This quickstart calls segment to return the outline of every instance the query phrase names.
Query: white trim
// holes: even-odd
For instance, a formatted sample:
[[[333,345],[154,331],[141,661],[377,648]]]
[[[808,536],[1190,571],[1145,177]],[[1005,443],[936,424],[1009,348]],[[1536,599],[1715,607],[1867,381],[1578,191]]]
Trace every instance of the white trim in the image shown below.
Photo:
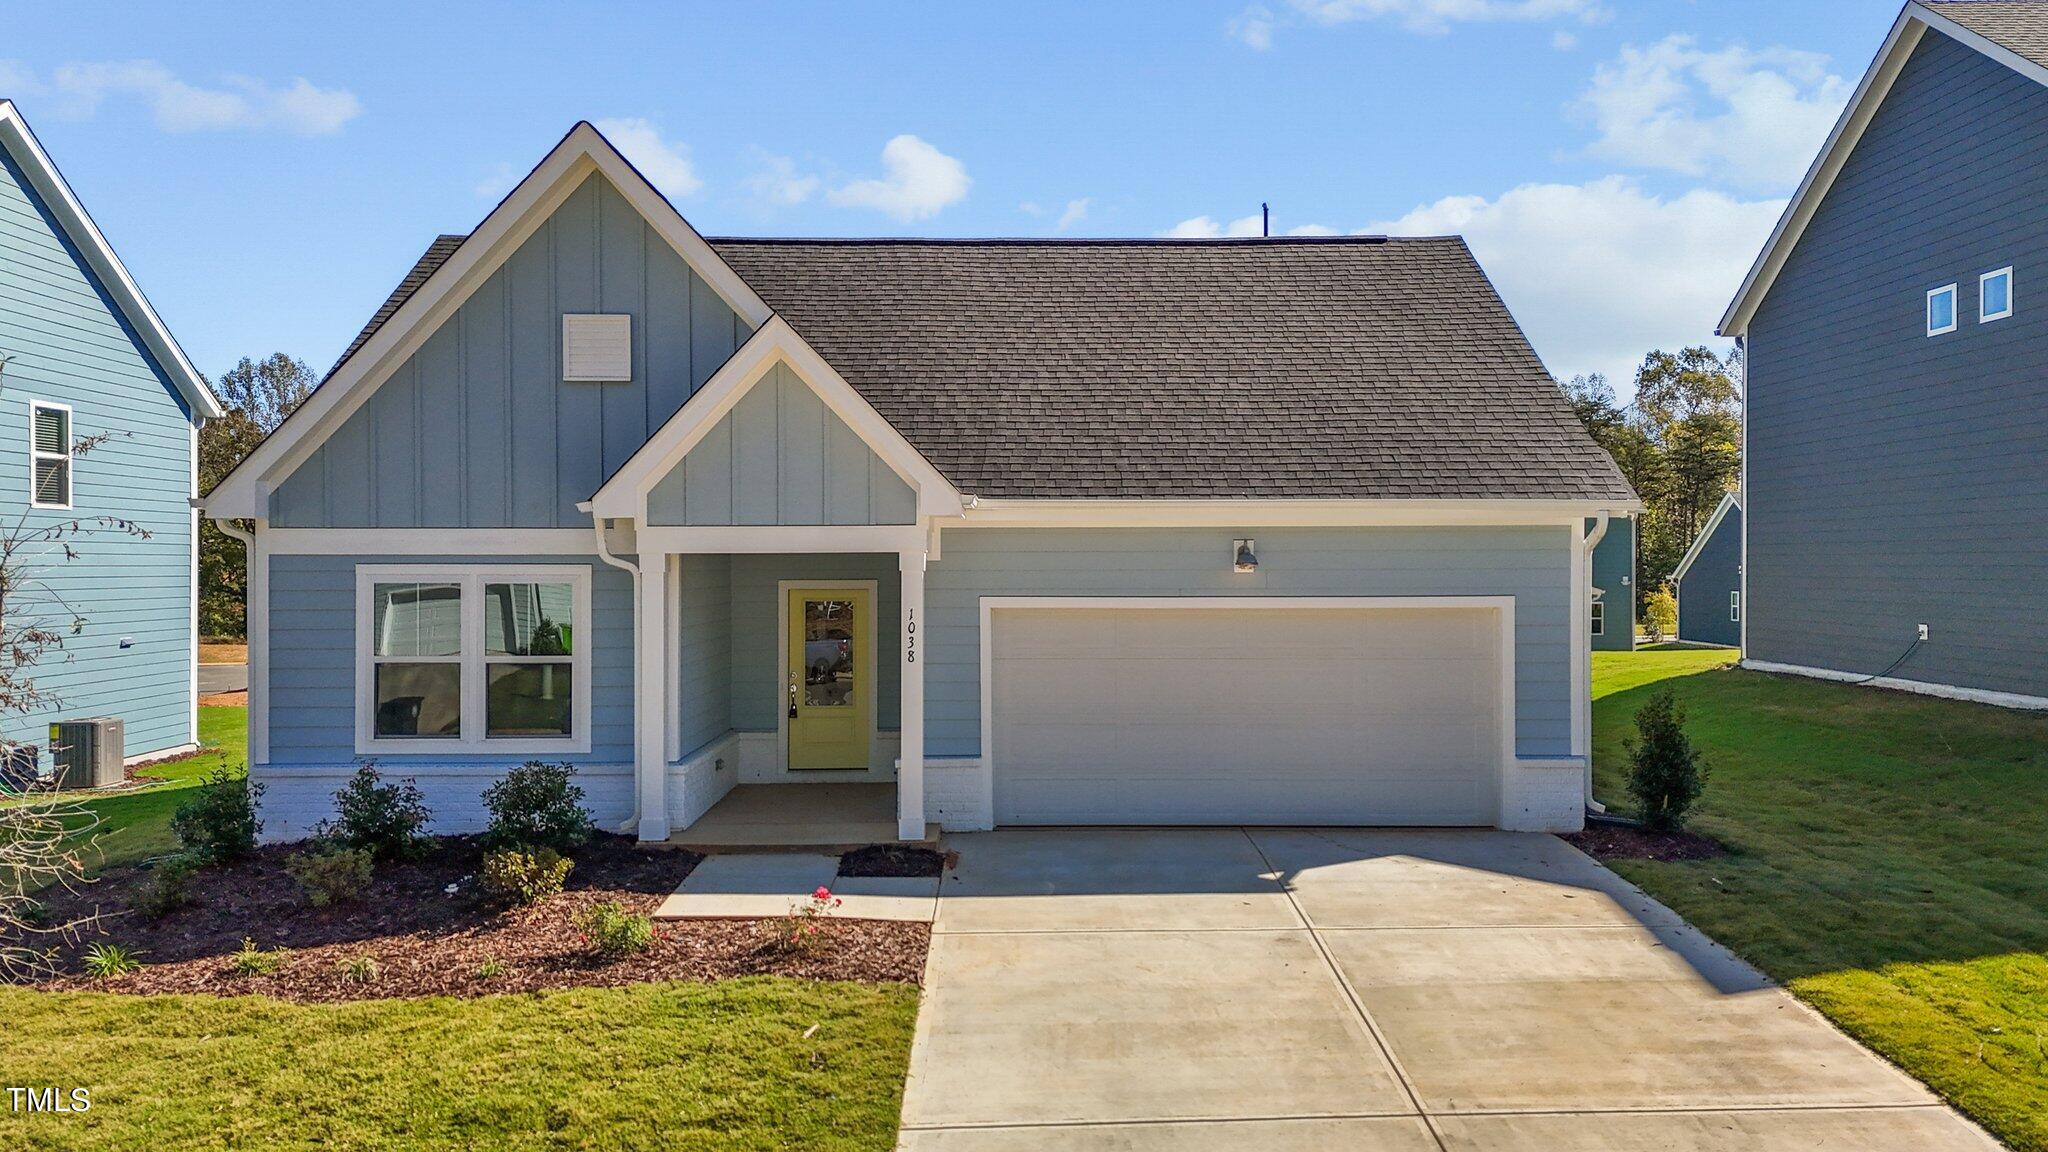
[[[858,553],[899,552],[922,546],[926,531],[918,525],[820,526],[769,526],[639,527],[637,537],[642,550],[653,552],[778,554],[785,553]]]
[[[188,424],[188,497],[187,504],[188,526],[188,604],[190,627],[188,639],[191,646],[188,692],[189,741],[195,745],[199,743],[199,693],[198,689],[200,652],[199,587],[200,515],[196,505],[198,481],[198,424]]]
[[[647,496],[688,454],[777,365],[787,365],[896,475],[917,492],[919,515],[954,515],[962,508],[961,494],[885,418],[778,315],[765,322],[660,429],[650,436],[591,498],[594,514],[602,518],[634,518],[646,523]]]
[[[1766,661],[1743,659],[1740,667],[1759,672],[1799,676],[1830,681],[1858,683],[1874,687],[2023,710],[2048,710],[2048,697],[2010,693],[1889,677],[1870,679],[1862,674]]]
[[[1711,514],[1671,575],[1675,596],[1677,583],[1681,581],[1693,563],[1718,529],[1731,508],[1739,510],[1741,503],[1736,493],[1727,493]]]
[[[2003,268],[1981,274],[1979,278],[1979,309],[1978,322],[1981,324],[2009,318],[2014,315],[2015,301],[2015,282],[2013,266],[2009,265]],[[1989,281],[2002,276],[2006,281],[2006,307],[2001,311],[1989,312],[1984,309],[1984,290]]]
[[[1491,609],[1498,617],[1500,762],[1496,777],[1498,822],[1506,824],[1511,791],[1507,773],[1517,766],[1515,596],[1262,596],[980,596],[978,614],[981,762],[984,811],[994,814],[994,684],[992,617],[995,611],[1018,609],[1281,609]],[[1582,634],[1577,649],[1589,648]],[[1575,556],[1582,556],[1583,549],[1574,547]]]
[[[460,556],[531,555],[591,556],[596,553],[590,528],[538,528],[516,529],[470,528],[425,529],[317,528],[271,528],[265,533],[273,555],[377,556],[384,555]]]
[[[30,397],[28,403],[28,486],[29,505],[31,509],[68,511],[74,508],[76,496],[75,418],[73,408],[67,404]],[[39,410],[61,411],[64,415],[64,443],[62,453],[46,452],[36,446],[36,417]],[[65,464],[65,500],[60,503],[44,502],[40,499],[36,465],[43,460],[62,460]]]
[[[947,523],[948,532],[977,527],[1247,527],[1492,526],[1553,526],[1579,523],[1602,512],[1623,513],[1643,510],[1639,500],[1594,501],[1385,499],[1265,499],[977,498],[968,505],[957,522]]]
[[[807,580],[795,579],[777,581],[777,646],[775,691],[777,724],[775,734],[775,763],[777,770],[823,781],[853,778],[855,773],[871,773],[887,762],[879,756],[878,698],[880,694],[879,659],[875,650],[877,633],[875,617],[880,607],[879,580],[832,579]],[[790,674],[788,658],[790,644],[788,602],[791,591],[798,590],[865,590],[869,593],[862,649],[868,687],[864,704],[865,720],[869,736],[869,765],[861,770],[793,769],[789,766],[787,702],[784,693]]]
[[[1743,352],[1742,373],[1742,400],[1740,412],[1740,473],[1737,492],[1729,494],[1738,509],[1742,509],[1748,497],[1748,481],[1750,462],[1749,428],[1750,370],[1755,350],[1754,338],[1747,333],[1735,339]],[[1739,519],[1737,588],[1747,594],[1747,552],[1749,517],[1746,513]],[[1738,650],[1747,651],[1747,618],[1738,627]],[[1673,596],[1677,599],[1676,583],[1674,579]]]
[[[587,754],[591,748],[591,568],[587,565],[501,565],[486,563],[398,565],[360,564],[355,567],[355,752],[359,755],[472,755]],[[456,583],[460,585],[461,643],[457,657],[432,659],[460,666],[461,735],[455,738],[376,738],[371,618],[375,583],[405,581]],[[493,739],[485,736],[488,658],[485,652],[484,584],[520,581],[570,584],[572,588],[572,654],[568,663],[573,675],[572,732],[568,738],[529,737]]]
[[[919,620],[925,609],[928,556],[922,549],[899,553],[900,590],[899,655],[899,747],[896,765],[899,839],[916,842],[925,839],[927,816],[924,782],[925,760],[925,661],[918,659],[923,647],[926,621]]]
[[[10,100],[0,99],[0,143],[16,160],[39,195],[141,339],[154,360],[185,399],[197,420],[215,419],[225,415],[221,405],[159,317]]]
[[[267,516],[268,489],[288,476],[440,327],[591,174],[603,175],[675,251],[752,328],[765,323],[772,312],[760,298],[617,150],[590,124],[579,122],[491,213],[407,301],[281,427],[228,475],[204,500],[208,514],[217,518]]]
[[[1960,314],[1959,283],[1951,283],[1926,292],[1925,321],[1926,336],[1933,337],[1958,331]],[[1946,325],[1937,327],[1934,320],[1933,301],[1942,294],[1950,297],[1950,315]]]
[[[681,760],[684,752],[680,743],[684,726],[681,714],[681,678],[683,597],[682,556],[674,553],[664,555],[665,603],[666,622],[664,648],[665,688],[664,697],[665,759],[671,763]]]

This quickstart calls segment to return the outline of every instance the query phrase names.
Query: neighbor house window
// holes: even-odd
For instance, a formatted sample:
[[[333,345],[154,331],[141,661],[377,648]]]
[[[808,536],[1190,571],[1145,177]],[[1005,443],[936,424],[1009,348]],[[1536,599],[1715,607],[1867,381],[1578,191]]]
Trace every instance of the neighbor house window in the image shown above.
[[[1591,636],[1596,637],[1604,636],[1604,603],[1597,600],[1591,603]]]
[[[2013,271],[2010,266],[1980,276],[1980,324],[2010,317],[2013,313]]]
[[[67,406],[41,402],[31,402],[31,503],[33,507],[67,509],[72,506],[73,467],[72,412]]]
[[[1741,622],[1741,593],[1733,590],[1730,595],[1730,622]]]
[[[1957,285],[1951,284],[1926,293],[1926,330],[1930,337],[1955,331],[1957,327]]]
[[[367,565],[358,567],[357,752],[572,752],[589,750],[589,568],[582,566],[513,567],[488,565],[410,567]]]

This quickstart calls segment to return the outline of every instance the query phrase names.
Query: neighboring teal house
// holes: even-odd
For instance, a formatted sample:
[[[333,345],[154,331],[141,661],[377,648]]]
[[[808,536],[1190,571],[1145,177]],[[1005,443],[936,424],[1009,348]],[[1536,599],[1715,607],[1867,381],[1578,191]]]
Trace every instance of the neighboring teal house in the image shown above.
[[[125,757],[133,761],[196,748],[196,439],[199,425],[222,410],[11,103],[0,99],[0,396],[0,522],[26,531],[77,521],[85,530],[66,541],[78,555],[66,561],[61,545],[33,549],[27,566],[36,596],[9,604],[7,625],[14,630],[32,623],[66,634],[61,651],[49,652],[28,677],[54,701],[30,713],[0,716],[0,736],[46,749],[51,720],[118,716],[125,724]],[[103,517],[127,521],[148,535],[93,526]],[[103,435],[107,440],[80,454],[80,442]],[[70,636],[74,616],[84,624]]]
[[[1589,632],[1595,650],[1632,651],[1634,647],[1636,591],[1636,523],[1634,515],[1611,517],[1606,533],[1595,547],[1592,566],[1593,597]]]
[[[794,240],[702,238],[592,126],[580,123],[470,234],[437,239],[312,397],[202,501],[207,516],[256,521],[250,554],[251,756],[269,838],[306,836],[360,760],[416,780],[443,831],[482,827],[481,791],[524,759],[573,762],[593,813],[607,828],[687,843],[747,811],[808,809],[845,841],[926,837],[932,829],[1041,824],[1405,824],[1576,830],[1589,799],[1591,522],[1621,526],[1641,504],[1577,419],[1461,239],[1358,237],[1225,240]]]
[[[1670,578],[1678,601],[1678,638],[1685,641],[1739,647],[1743,644],[1743,606],[1742,573],[1743,510],[1737,493],[1725,494]]]

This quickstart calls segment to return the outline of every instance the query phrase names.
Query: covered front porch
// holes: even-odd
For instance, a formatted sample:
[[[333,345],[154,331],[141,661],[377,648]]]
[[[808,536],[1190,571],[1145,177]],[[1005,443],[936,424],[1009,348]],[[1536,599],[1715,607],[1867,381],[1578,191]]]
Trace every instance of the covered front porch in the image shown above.
[[[897,790],[892,783],[813,783],[809,784],[736,784],[689,826],[674,828],[669,843],[680,847],[725,850],[755,848],[841,849],[902,839],[897,821]],[[938,840],[938,824],[927,822],[919,840],[928,843]]]

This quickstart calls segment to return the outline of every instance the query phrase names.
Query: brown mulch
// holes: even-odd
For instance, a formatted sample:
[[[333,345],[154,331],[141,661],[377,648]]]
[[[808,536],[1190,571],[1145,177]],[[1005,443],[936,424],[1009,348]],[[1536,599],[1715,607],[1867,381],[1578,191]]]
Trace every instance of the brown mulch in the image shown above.
[[[1669,862],[1709,859],[1725,854],[1726,847],[1709,836],[1687,831],[1660,833],[1630,825],[1589,822],[1583,831],[1565,835],[1563,839],[1597,859],[1642,859]]]
[[[641,850],[622,838],[606,837],[578,852],[566,891],[529,908],[499,909],[475,891],[482,851],[467,839],[441,840],[425,860],[381,865],[360,900],[323,909],[308,906],[283,864],[292,846],[265,847],[249,860],[197,873],[190,889],[195,902],[152,923],[126,911],[130,898],[149,882],[147,869],[122,869],[78,894],[51,903],[60,921],[96,910],[107,913],[64,958],[65,974],[39,985],[52,990],[98,990],[128,993],[258,994],[303,1003],[446,995],[455,997],[771,974],[810,979],[918,983],[930,935],[928,925],[827,920],[819,943],[796,954],[772,946],[768,921],[727,920],[656,924],[657,940],[647,952],[612,962],[594,956],[576,921],[582,912],[607,900],[648,915],[701,858],[689,852]],[[105,981],[83,975],[78,955],[94,941],[114,941],[136,952],[141,971]],[[275,972],[238,976],[231,960],[246,938],[280,955]],[[367,984],[345,979],[340,962],[360,955],[375,959],[379,975]]]
[[[947,863],[947,857],[932,849],[894,844],[878,844],[846,852],[841,856],[837,875],[844,877],[940,877]]]
[[[197,702],[202,706],[215,707],[248,707],[248,694],[246,690],[229,692],[201,694]]]

